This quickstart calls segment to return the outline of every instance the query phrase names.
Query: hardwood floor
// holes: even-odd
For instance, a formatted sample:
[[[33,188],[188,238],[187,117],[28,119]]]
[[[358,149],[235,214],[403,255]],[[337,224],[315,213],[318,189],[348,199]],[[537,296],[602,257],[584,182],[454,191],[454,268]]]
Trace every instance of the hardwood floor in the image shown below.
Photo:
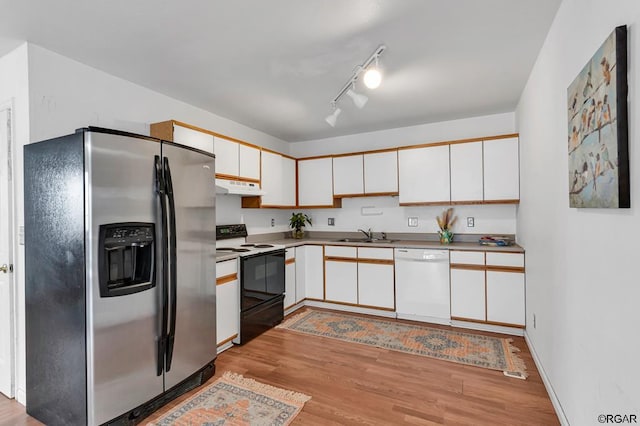
[[[396,425],[400,424],[415,425],[555,425],[560,424],[523,338],[514,336],[514,344],[522,351],[518,354],[525,361],[529,375],[527,381],[505,377],[501,372],[325,338],[306,335],[279,329],[273,329],[245,345],[234,347],[220,354],[216,362],[217,372],[212,382],[225,371],[232,371],[268,384],[304,393],[313,397],[294,421],[293,425],[332,425],[345,424]],[[3,398],[0,402],[0,425],[35,425],[40,423],[25,414],[23,406]],[[156,419],[173,406],[188,398],[188,393],[146,419],[143,423]]]

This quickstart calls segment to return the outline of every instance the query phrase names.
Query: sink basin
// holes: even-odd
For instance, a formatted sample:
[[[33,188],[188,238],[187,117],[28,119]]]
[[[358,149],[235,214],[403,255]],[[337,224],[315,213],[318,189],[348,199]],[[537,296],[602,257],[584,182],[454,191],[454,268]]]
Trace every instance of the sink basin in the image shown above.
[[[375,239],[357,238],[345,238],[337,240],[337,242],[343,242],[364,243],[392,243],[396,240],[381,239],[379,239],[373,238]]]

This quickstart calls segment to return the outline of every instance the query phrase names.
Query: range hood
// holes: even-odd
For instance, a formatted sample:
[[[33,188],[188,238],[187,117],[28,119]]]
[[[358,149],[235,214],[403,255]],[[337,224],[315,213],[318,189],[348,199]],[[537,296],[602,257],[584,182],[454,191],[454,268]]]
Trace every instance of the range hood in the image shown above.
[[[216,189],[216,194],[240,195],[245,196],[258,196],[266,194],[257,183],[220,179],[215,179]]]

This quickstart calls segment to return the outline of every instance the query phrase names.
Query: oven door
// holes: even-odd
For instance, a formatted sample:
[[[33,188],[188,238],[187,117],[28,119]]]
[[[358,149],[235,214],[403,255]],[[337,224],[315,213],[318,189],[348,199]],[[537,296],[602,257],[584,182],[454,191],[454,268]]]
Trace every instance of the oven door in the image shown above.
[[[245,311],[284,293],[285,277],[285,254],[284,249],[270,252],[241,257],[241,279],[242,289],[241,310]]]

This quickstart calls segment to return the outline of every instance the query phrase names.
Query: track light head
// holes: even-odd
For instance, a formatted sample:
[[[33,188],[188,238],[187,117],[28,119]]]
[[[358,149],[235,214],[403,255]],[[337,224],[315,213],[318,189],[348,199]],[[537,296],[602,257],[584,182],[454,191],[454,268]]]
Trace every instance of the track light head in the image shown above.
[[[338,107],[337,106],[336,108],[334,104],[334,110],[330,115],[325,118],[325,120],[331,127],[335,127],[337,121],[337,117],[340,115],[341,111],[342,110]]]
[[[368,101],[368,97],[362,94],[356,93],[358,92],[353,91],[353,89],[349,89],[346,93],[352,100],[356,106],[360,109],[361,109],[365,106]]]
[[[363,79],[365,86],[370,89],[375,89],[379,87],[381,83],[382,77],[380,71],[376,68],[369,68],[365,73]]]

